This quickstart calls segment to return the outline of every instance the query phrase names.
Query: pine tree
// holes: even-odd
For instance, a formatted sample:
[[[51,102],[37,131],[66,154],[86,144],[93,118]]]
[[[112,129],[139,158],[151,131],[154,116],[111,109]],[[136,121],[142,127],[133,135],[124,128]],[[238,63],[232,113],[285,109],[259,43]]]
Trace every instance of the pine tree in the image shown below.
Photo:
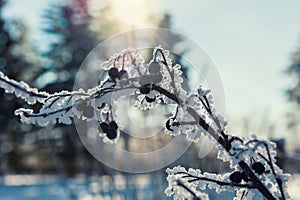
[[[71,90],[73,86],[76,74],[81,64],[87,55],[96,44],[95,40],[92,33],[88,28],[89,24],[88,22],[89,18],[85,1],[76,0],[71,2],[70,4],[64,5],[53,4],[44,12],[46,13],[43,17],[46,22],[46,26],[43,30],[49,35],[51,36],[56,40],[51,42],[49,50],[43,54],[49,61],[46,65],[47,73],[51,72],[57,75],[57,80],[44,85],[48,85],[48,89],[54,91],[58,91],[63,88]]]
[[[23,80],[29,82],[33,82],[34,78],[33,75],[37,72],[37,68],[25,58],[30,52],[27,51],[21,52],[27,42],[28,42],[26,36],[27,30],[21,21],[16,19],[4,19],[2,14],[6,1],[0,0],[0,70],[10,77],[12,77],[18,80]],[[19,124],[19,121],[15,115],[10,111],[23,105],[24,101],[20,100],[13,95],[4,93],[0,90],[0,101],[6,104],[0,107],[0,127],[1,125],[0,139],[1,147],[6,147],[1,149],[0,154],[5,155],[4,160],[0,161],[2,170],[8,170],[11,172],[18,172],[18,166],[22,169],[22,159],[20,159],[20,144],[24,143],[26,133],[30,133],[34,129],[38,129],[28,125],[23,125]],[[29,50],[33,52],[33,49]]]
[[[299,111],[300,107],[300,48],[293,53],[293,54],[291,58],[291,63],[287,70],[287,74],[293,78],[294,82],[293,86],[287,89],[286,92],[288,97],[288,101],[292,103],[296,111],[291,111],[288,115],[288,128],[294,131],[300,131],[298,123],[300,119]]]

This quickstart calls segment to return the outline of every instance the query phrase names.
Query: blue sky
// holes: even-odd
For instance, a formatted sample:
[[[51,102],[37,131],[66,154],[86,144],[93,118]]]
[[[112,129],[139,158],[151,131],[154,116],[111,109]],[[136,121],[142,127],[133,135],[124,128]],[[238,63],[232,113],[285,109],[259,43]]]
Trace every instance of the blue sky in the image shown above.
[[[295,0],[285,1],[268,0],[264,1],[254,0],[250,1],[228,0],[224,1],[212,0],[188,0],[182,1],[166,0],[162,1],[156,0],[155,2],[159,11],[166,11],[171,14],[174,27],[178,31],[182,32],[202,46],[214,61],[222,79],[226,98],[226,117],[231,121],[233,125],[241,126],[241,122],[245,117],[250,118],[253,123],[253,131],[258,131],[257,128],[264,115],[268,116],[270,122],[276,123],[277,129],[276,134],[281,135],[284,130],[284,115],[291,108],[286,103],[286,98],[284,95],[284,89],[290,85],[291,81],[283,72],[289,64],[291,53],[298,48],[300,32],[300,1]],[[20,16],[30,25],[33,32],[38,33],[37,28],[40,24],[39,16],[49,1],[41,0],[30,0],[26,1],[18,0],[11,0],[10,10],[5,14],[10,15]],[[41,39],[41,37],[36,37],[37,34],[33,34],[35,40]],[[242,130],[232,128],[236,131]]]

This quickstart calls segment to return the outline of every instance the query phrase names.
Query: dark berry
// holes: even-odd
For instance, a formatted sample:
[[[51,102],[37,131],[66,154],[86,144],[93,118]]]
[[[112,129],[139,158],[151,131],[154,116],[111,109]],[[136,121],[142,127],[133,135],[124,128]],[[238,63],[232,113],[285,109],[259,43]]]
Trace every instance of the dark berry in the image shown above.
[[[87,106],[87,102],[86,101],[84,101],[80,103],[75,107],[80,111],[83,111]]]
[[[242,173],[238,171],[236,171],[232,173],[229,178],[232,182],[236,183],[240,183],[242,180]]]
[[[146,101],[150,103],[155,101],[156,99],[156,97],[151,98],[147,96],[145,97]]]
[[[116,139],[117,135],[117,129],[116,131],[113,127],[109,127],[109,129],[106,134],[107,138],[111,140]]]
[[[113,67],[115,68],[111,68],[108,73],[110,78],[114,80],[115,79],[118,77],[118,73],[119,73],[117,68]]]
[[[231,144],[232,143],[228,141],[224,143],[224,147],[228,152],[230,150],[232,146]]]
[[[149,94],[151,89],[150,90],[150,85],[148,84],[146,85],[142,85],[139,90],[140,90],[140,93],[143,94]]]
[[[107,133],[109,130],[109,125],[105,122],[101,122],[103,123],[100,123],[98,128],[99,132]]]
[[[162,81],[162,74],[158,73],[160,74],[149,75],[151,76],[151,80],[150,78],[151,82],[156,83],[158,83]]]
[[[247,173],[243,171],[242,174],[242,179],[246,182],[250,181],[249,180],[249,178],[247,174],[245,174]]]
[[[128,78],[128,74],[126,70],[122,70],[118,73],[118,77],[119,79]]]
[[[111,121],[109,125],[111,127],[115,129],[116,131],[118,128],[118,126],[116,122],[115,121]]]
[[[141,75],[139,79],[139,83],[141,86],[146,85],[152,82],[151,81],[150,79],[152,78],[148,75]]]
[[[156,74],[160,72],[160,64],[157,62],[151,62],[148,67],[148,70],[150,74]]]
[[[83,115],[88,118],[92,118],[94,115],[94,108],[91,106],[87,106],[83,111]]]
[[[252,164],[252,168],[256,173],[260,175],[264,173],[265,171],[265,166],[260,162],[256,162]]]

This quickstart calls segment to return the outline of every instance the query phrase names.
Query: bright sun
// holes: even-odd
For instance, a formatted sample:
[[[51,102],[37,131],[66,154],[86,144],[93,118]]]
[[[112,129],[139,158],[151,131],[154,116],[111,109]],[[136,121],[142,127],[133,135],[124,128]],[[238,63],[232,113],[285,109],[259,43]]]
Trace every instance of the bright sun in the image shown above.
[[[112,3],[112,14],[117,18],[125,25],[127,25],[131,27],[135,27],[145,26],[149,25],[149,19],[153,10],[153,4],[151,4],[151,1],[147,0],[113,0]]]

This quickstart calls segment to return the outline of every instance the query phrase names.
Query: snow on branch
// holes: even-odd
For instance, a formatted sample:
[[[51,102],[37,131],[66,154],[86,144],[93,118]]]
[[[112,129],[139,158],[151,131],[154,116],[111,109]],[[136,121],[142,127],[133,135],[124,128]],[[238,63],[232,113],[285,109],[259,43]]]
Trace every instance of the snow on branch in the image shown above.
[[[198,142],[201,135],[207,136],[215,145],[218,151],[218,158],[225,162],[229,162],[232,172],[221,175],[202,172],[198,169],[191,169],[187,171],[180,166],[167,170],[168,176],[167,180],[169,185],[165,193],[175,199],[205,199],[209,197],[204,192],[206,187],[216,190],[216,192],[231,191],[236,194],[235,199],[252,198],[255,192],[259,192],[265,199],[288,199],[286,185],[289,175],[284,173],[276,164],[276,147],[274,143],[260,140],[254,137],[250,138],[242,138],[230,134],[227,130],[227,121],[214,110],[212,92],[200,86],[193,91],[187,91],[183,86],[183,78],[180,64],[173,64],[168,51],[156,46],[153,50],[153,59],[147,64],[141,55],[133,49],[128,49],[113,56],[101,65],[107,72],[107,77],[98,85],[86,91],[82,90],[74,91],[63,91],[53,94],[49,94],[30,87],[25,82],[19,82],[9,79],[0,72],[0,85],[7,92],[13,93],[24,100],[29,104],[39,102],[43,105],[36,114],[32,109],[20,108],[14,112],[21,117],[21,122],[44,125],[50,122],[57,123],[70,124],[75,117],[84,120],[97,120],[99,124],[98,131],[107,140],[116,141],[120,133],[118,123],[113,117],[113,103],[122,97],[135,97],[135,106],[142,110],[155,108],[164,104],[175,105],[172,114],[165,123],[165,133],[175,136],[185,134],[188,141]]]
[[[34,103],[39,102],[43,103],[44,101],[49,95],[47,92],[40,92],[35,88],[30,88],[26,83],[22,81],[20,82],[10,79],[1,72],[0,73],[0,87],[4,89],[6,93],[14,93],[16,97],[18,97],[25,100],[28,104],[36,104]]]

